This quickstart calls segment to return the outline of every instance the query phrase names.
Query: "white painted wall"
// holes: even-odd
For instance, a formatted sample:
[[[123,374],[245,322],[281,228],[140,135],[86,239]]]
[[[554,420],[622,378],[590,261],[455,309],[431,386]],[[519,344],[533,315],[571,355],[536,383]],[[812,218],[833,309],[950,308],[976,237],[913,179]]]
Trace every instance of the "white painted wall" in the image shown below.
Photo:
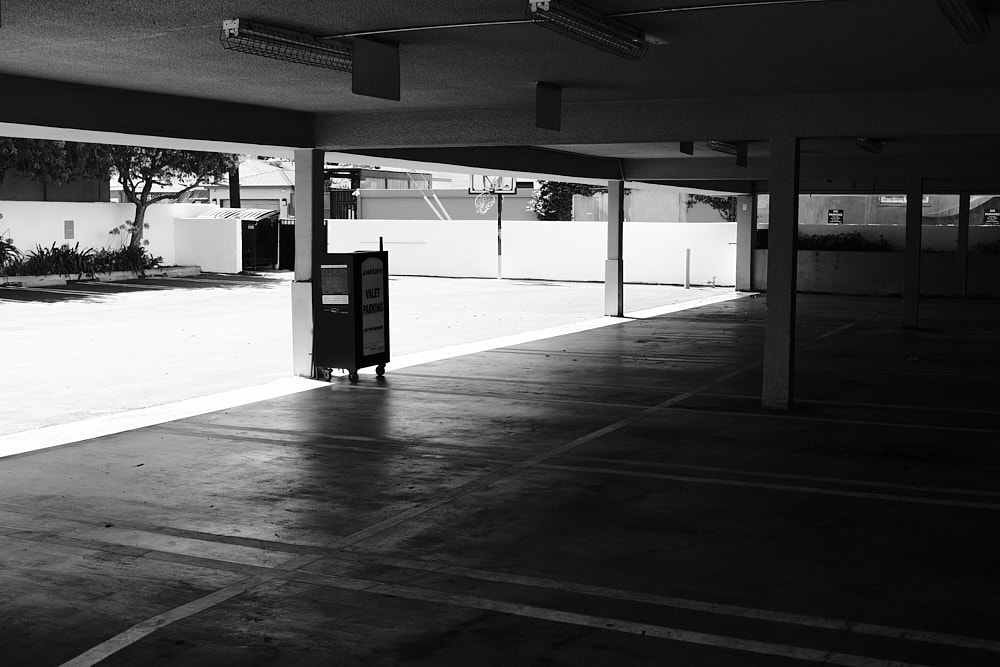
[[[737,236],[736,223],[637,223],[625,223],[623,240],[624,276],[625,282],[683,284],[685,276],[686,249],[690,249],[690,279],[692,284],[700,285],[713,284],[723,286],[734,286],[736,275],[736,244]]]
[[[101,203],[0,201],[0,232],[8,232],[16,247],[26,253],[39,245],[46,247],[67,244],[73,246],[78,242],[81,249],[119,248],[123,237],[110,235],[111,230],[134,218],[134,206],[130,204]],[[149,208],[145,217],[149,226],[144,235],[149,242],[147,249],[152,255],[162,256],[164,265],[177,264],[173,221],[176,216],[192,217],[214,207],[202,204],[159,204]],[[67,220],[74,220],[73,239],[65,239],[63,223]]]
[[[329,251],[336,252],[377,249],[380,235],[390,255],[390,272],[397,275],[417,275],[481,277],[496,277],[497,222],[480,220],[454,221],[329,220]],[[685,249],[692,248],[692,284],[735,285],[736,223],[625,223],[624,238],[625,278],[627,282],[683,284]],[[603,281],[606,252],[606,222],[503,221],[503,276],[510,278],[592,281]]]
[[[380,220],[329,220],[328,225],[328,252],[351,252],[357,250],[377,250],[381,235],[386,250],[390,253],[390,273],[398,275],[420,275],[454,277],[496,277],[496,221],[482,220],[448,221]]]
[[[200,266],[204,272],[239,273],[242,269],[242,221],[237,219],[219,219],[177,218],[173,224],[177,264]]]
[[[607,225],[603,222],[503,222],[503,277],[513,278],[585,281],[603,281],[607,242]]]

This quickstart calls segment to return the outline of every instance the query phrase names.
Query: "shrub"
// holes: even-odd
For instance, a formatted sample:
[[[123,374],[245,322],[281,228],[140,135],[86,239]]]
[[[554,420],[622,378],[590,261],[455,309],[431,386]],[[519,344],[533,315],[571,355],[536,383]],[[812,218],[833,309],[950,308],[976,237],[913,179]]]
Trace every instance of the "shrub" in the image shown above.
[[[985,254],[1000,254],[1000,239],[992,241],[977,243],[970,249],[972,253]]]
[[[10,254],[16,259],[9,261],[3,260],[2,269],[5,275],[58,275],[67,276],[78,275],[92,277],[99,273],[107,273],[113,271],[131,271],[141,273],[146,270],[156,268],[162,264],[162,258],[149,255],[144,247],[134,247],[126,246],[116,250],[95,250],[91,248],[80,250],[79,243],[72,247],[65,245],[57,247],[54,242],[51,247],[45,248],[39,245],[22,257],[15,247],[13,250],[17,255]]]
[[[0,276],[10,275],[14,274],[22,259],[22,254],[14,245],[12,240],[8,237],[0,236]]]
[[[803,235],[799,237],[798,249],[808,251],[866,251],[870,252],[891,251],[892,247],[886,239],[880,236],[879,241],[873,241],[866,238],[859,232],[854,232],[831,235]]]

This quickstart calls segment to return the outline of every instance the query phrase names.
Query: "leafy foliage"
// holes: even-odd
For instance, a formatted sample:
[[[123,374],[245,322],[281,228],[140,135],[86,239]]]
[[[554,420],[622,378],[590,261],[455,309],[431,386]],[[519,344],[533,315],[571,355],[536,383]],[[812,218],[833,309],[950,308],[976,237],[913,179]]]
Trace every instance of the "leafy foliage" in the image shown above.
[[[136,207],[133,231],[130,244],[134,247],[142,247],[145,212],[150,205],[164,201],[175,200],[187,192],[227,173],[240,160],[238,155],[124,146],[105,146],[106,156],[114,168],[126,199]],[[184,182],[184,187],[180,191],[152,194],[153,185],[170,186],[176,182]]]
[[[19,265],[22,259],[23,255],[14,245],[12,240],[8,237],[0,236],[0,276],[5,276],[10,274],[13,267]]]
[[[15,248],[16,259],[3,263],[4,275],[56,275],[69,276],[76,275],[92,277],[99,273],[107,273],[113,271],[131,271],[139,273],[160,266],[163,258],[150,256],[144,247],[125,246],[117,249],[106,249],[96,250],[92,248],[81,250],[78,243],[71,248],[67,245],[57,246],[54,242],[50,248],[39,246],[23,255]]]
[[[573,195],[582,195],[589,196],[599,192],[606,192],[608,188],[603,188],[596,186],[572,183],[566,183],[551,181],[539,181],[539,188],[534,190],[526,208],[534,213],[539,220],[572,220],[572,201]]]
[[[698,204],[707,204],[720,213],[726,222],[737,222],[737,217],[736,207],[737,203],[737,198],[732,196],[716,196],[696,194],[690,194],[687,196],[686,207],[689,210]]]
[[[0,180],[7,170],[14,170],[46,183],[61,184],[77,178],[105,178],[114,170],[121,185],[126,199],[136,207],[131,245],[142,247],[145,212],[149,206],[162,201],[175,200],[189,191],[228,172],[230,168],[238,164],[239,156],[227,154],[125,146],[117,146],[56,141],[5,138],[0,140]],[[176,183],[183,183],[183,188],[176,192],[153,192],[153,186],[172,186]]]
[[[1000,239],[990,241],[977,243],[970,248],[971,252],[979,254],[1000,254]]]
[[[16,171],[32,177],[41,182],[59,185],[75,179],[102,177],[108,176],[111,165],[110,159],[99,145],[71,142],[13,138],[0,138],[0,181],[8,171]]]
[[[803,235],[798,238],[798,250],[813,251],[891,251],[892,247],[884,237],[880,236],[879,241],[873,241],[866,238],[858,231],[833,235]]]

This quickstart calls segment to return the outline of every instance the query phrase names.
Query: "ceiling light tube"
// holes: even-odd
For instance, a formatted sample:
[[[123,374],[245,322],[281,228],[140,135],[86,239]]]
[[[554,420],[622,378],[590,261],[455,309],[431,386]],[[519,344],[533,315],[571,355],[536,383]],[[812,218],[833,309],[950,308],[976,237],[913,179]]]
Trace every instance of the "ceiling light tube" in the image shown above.
[[[977,0],[937,0],[938,6],[947,17],[953,26],[967,44],[975,44],[982,43],[990,33],[989,21],[980,4]]]
[[[648,46],[643,31],[606,17],[592,8],[572,0],[528,0],[528,15],[532,22],[593,47],[626,59],[637,60],[644,56]]]
[[[313,66],[345,72],[352,72],[353,56],[352,49],[346,45],[321,41],[310,35],[243,19],[224,20],[220,39],[225,49],[300,64]]]
[[[738,149],[737,143],[733,141],[709,141],[705,144],[707,148],[713,151],[733,155],[737,155]]]

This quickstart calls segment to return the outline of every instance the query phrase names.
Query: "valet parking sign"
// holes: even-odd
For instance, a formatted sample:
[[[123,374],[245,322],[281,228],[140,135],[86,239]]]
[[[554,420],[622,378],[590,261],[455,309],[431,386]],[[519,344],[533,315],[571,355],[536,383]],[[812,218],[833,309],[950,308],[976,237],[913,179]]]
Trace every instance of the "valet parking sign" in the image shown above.
[[[380,258],[373,257],[364,260],[361,265],[362,355],[368,356],[386,352],[386,317],[384,285],[384,261]]]

